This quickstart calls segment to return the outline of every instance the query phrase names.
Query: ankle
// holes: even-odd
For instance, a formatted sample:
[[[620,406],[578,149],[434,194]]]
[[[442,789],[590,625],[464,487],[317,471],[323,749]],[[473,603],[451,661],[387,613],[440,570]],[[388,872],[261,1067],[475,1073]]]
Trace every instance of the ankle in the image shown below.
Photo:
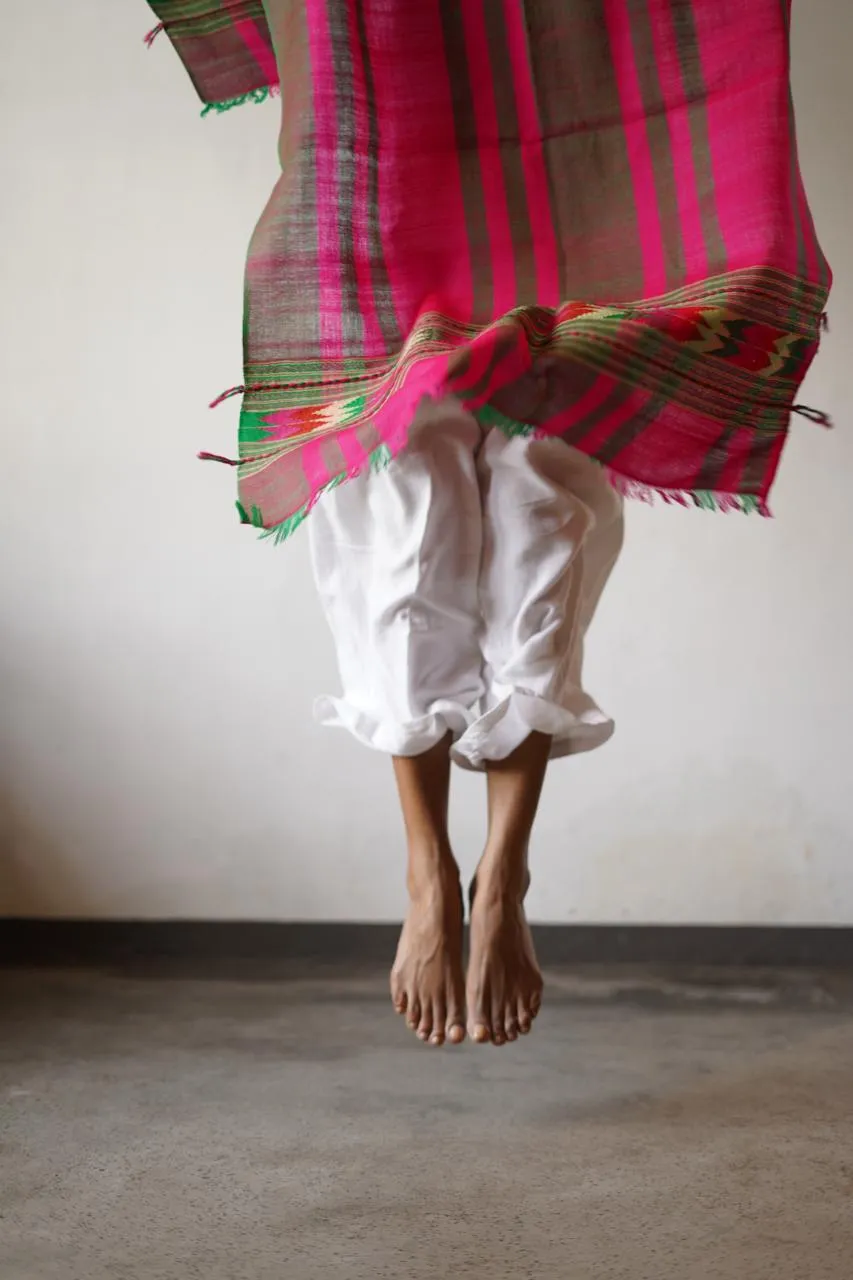
[[[430,896],[450,890],[458,894],[460,881],[459,867],[448,844],[441,841],[424,841],[414,844],[410,844],[407,873],[407,888],[411,899],[416,900],[425,896]]]
[[[492,903],[523,902],[530,885],[530,877],[525,858],[523,862],[517,857],[509,857],[504,854],[491,852],[487,850],[480,861],[472,883],[472,902]]]

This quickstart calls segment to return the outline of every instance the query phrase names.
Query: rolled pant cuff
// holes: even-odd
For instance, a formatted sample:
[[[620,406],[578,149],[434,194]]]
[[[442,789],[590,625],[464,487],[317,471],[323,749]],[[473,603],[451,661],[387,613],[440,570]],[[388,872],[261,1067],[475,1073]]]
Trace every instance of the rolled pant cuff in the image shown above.
[[[322,697],[316,701],[314,711],[316,721],[323,726],[345,729],[360,743],[380,752],[400,757],[413,757],[426,753],[450,733],[453,738],[452,756],[455,763],[464,769],[482,772],[488,762],[504,760],[524,742],[533,731],[552,737],[551,760],[592,750],[604,744],[614,733],[614,723],[585,693],[579,691],[562,706],[523,691],[513,691],[482,715],[451,700],[434,703],[429,714],[404,722],[382,721],[342,699]]]
[[[325,696],[316,700],[314,707],[314,718],[321,726],[346,729],[363,745],[393,756],[412,757],[424,754],[449,734],[456,740],[462,737],[476,719],[476,713],[451,700],[434,702],[428,714],[405,722],[383,721],[361,710],[346,700]]]
[[[593,750],[606,742],[614,733],[614,722],[584,693],[578,690],[575,694],[566,698],[558,705],[543,698],[523,691],[510,692],[471,724],[454,743],[453,758],[458,765],[469,770],[483,771],[488,762],[504,760],[534,732],[552,737],[551,759]]]

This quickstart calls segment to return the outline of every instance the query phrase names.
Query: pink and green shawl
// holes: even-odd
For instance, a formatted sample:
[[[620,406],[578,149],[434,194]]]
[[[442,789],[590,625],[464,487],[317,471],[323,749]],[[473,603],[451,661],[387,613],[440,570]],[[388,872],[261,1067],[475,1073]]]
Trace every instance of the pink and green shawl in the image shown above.
[[[765,511],[798,388],[817,349],[831,274],[817,241],[799,172],[789,83],[790,0],[151,0],[208,111],[281,93],[280,176],[252,238],[247,267],[238,505],[243,520],[284,538],[325,490],[403,450],[414,412],[421,399],[453,393],[486,425],[557,436],[603,463],[620,490],[710,507]]]

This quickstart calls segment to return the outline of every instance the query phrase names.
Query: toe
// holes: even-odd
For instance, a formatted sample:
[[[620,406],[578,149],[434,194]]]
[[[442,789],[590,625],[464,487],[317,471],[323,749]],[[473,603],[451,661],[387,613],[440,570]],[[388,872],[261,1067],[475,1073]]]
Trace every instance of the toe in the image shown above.
[[[447,1015],[446,1003],[443,997],[439,997],[433,1002],[432,1013],[432,1030],[430,1038],[430,1044],[437,1046],[444,1044]]]
[[[405,986],[396,968],[392,970],[390,977],[390,994],[395,1011],[400,1014],[405,1013],[407,1005],[407,999]]]
[[[418,1038],[425,1042],[429,1040],[433,1030],[432,1009],[431,1004],[425,1002],[423,1006],[421,1018],[417,1030],[417,1034]]]
[[[516,1017],[518,1030],[521,1035],[526,1035],[530,1033],[533,1019],[529,1004],[523,997],[519,997],[517,1004]]]
[[[505,1031],[507,1042],[515,1042],[519,1034],[519,1024],[516,1016],[514,1012],[508,1011],[505,1018]]]
[[[468,1029],[470,1037],[475,1043],[482,1044],[490,1042],[492,1037],[492,1030],[490,1018],[490,1002],[488,998],[488,993],[479,993],[472,998],[469,995],[469,1020]]]
[[[492,1037],[492,1042],[497,1046],[501,1046],[506,1043],[505,1022],[505,1010],[502,1002],[497,999],[493,1001],[491,1017]]]
[[[492,1037],[492,1030],[490,1018],[490,1009],[485,1000],[482,998],[469,1003],[470,1014],[469,1019],[469,1036],[475,1043],[482,1044],[490,1042]]]
[[[452,1044],[460,1044],[465,1037],[465,1025],[464,1004],[462,998],[455,993],[451,1000],[447,1015],[446,1026],[447,1040]]]
[[[417,997],[409,996],[407,1000],[407,1024],[410,1029],[414,1031],[418,1028],[421,1018],[421,1011],[420,1004]]]

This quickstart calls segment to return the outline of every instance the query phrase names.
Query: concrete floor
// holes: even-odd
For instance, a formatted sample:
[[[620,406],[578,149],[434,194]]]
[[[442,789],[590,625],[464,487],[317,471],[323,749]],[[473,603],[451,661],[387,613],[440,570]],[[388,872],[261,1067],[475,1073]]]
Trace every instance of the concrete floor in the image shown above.
[[[46,973],[0,973],[0,1277],[4,1280],[350,1280],[530,1277],[545,1280],[847,1280],[853,1273],[853,1021],[848,1000],[809,980],[794,981],[785,993],[754,980],[749,990],[668,982],[552,979],[548,1006],[531,1040],[509,1048],[432,1051],[416,1045],[388,1010],[381,978],[229,982]]]

